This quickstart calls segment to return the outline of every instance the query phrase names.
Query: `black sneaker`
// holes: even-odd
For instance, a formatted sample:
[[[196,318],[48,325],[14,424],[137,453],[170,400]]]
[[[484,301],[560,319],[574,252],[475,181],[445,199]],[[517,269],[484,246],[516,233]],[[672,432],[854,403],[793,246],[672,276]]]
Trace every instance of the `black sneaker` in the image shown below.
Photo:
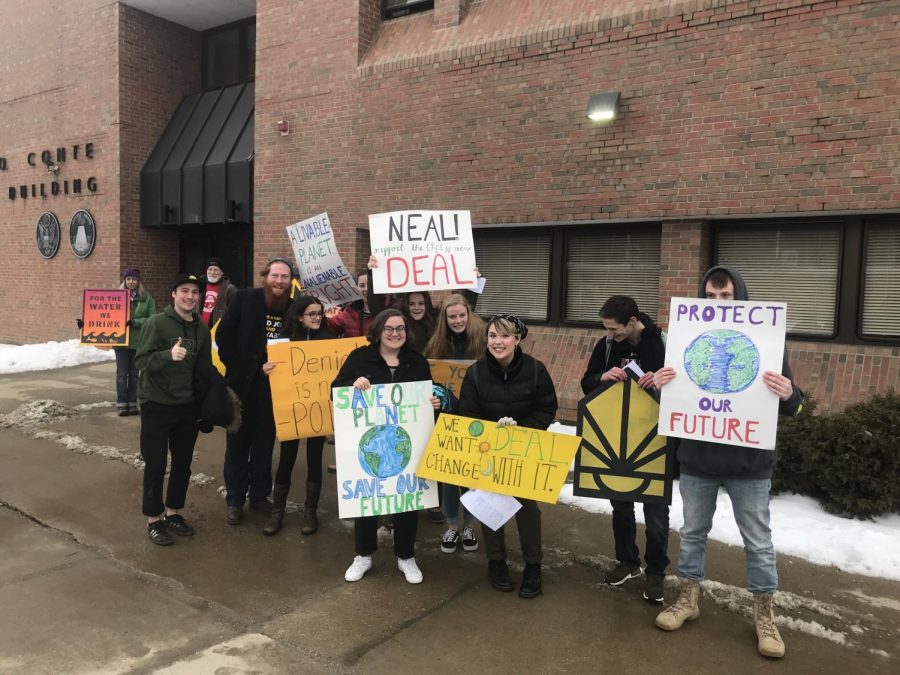
[[[174,544],[174,539],[168,531],[165,521],[161,520],[148,524],[148,536],[153,543],[162,546],[166,546]]]
[[[464,551],[469,552],[477,551],[479,545],[473,528],[469,527],[464,527],[462,535],[462,546]]]
[[[122,417],[130,415],[129,414],[129,410],[125,407],[121,407],[119,408],[118,409],[118,416],[122,416]]]
[[[532,599],[542,594],[542,577],[540,564],[526,564],[523,573],[523,578],[519,592],[519,596],[526,599]]]
[[[606,574],[604,580],[606,584],[613,586],[618,586],[633,578],[637,578],[641,576],[642,570],[640,566],[634,566],[628,563],[623,562],[619,562],[613,570]]]
[[[645,587],[643,593],[643,598],[649,602],[658,603],[662,603],[664,599],[664,575],[651,574],[647,573],[645,581]]]
[[[514,590],[514,586],[512,582],[507,564],[505,560],[489,560],[489,580],[492,586],[496,589],[503,592],[510,592]]]
[[[427,509],[427,516],[430,523],[435,524],[442,524],[446,522],[446,518],[442,511],[441,511],[440,507],[435,507]]]
[[[173,514],[175,515],[166,516],[165,521],[167,530],[172,533],[177,535],[186,537],[194,535],[194,530],[185,520],[180,514]]]
[[[458,530],[448,529],[442,537],[441,546],[441,551],[445,553],[452,554],[457,550],[461,537]]]

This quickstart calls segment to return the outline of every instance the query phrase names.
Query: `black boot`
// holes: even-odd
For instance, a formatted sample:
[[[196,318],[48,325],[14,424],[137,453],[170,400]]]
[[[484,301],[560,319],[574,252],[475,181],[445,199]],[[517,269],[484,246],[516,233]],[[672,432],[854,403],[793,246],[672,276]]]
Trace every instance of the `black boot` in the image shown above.
[[[317,532],[318,528],[317,507],[321,492],[322,483],[307,482],[306,486],[307,494],[304,509],[303,523],[301,529],[302,534],[309,535]]]
[[[540,564],[526,564],[523,574],[523,580],[519,592],[519,597],[530,599],[542,594],[542,586],[541,569]]]
[[[489,560],[489,580],[492,586],[496,589],[503,592],[510,592],[514,590],[514,586],[511,579],[507,565],[506,560]]]
[[[285,513],[287,497],[290,489],[290,485],[283,485],[275,484],[273,492],[273,500],[269,523],[263,529],[264,534],[271,536],[276,534],[280,531]]]

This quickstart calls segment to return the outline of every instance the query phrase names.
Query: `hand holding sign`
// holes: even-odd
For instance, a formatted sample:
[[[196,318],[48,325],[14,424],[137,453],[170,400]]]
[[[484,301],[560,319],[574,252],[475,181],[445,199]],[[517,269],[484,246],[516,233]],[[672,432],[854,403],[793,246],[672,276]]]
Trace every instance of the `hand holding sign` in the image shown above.
[[[183,338],[179,337],[177,341],[171,350],[172,361],[180,361],[184,360],[187,354],[187,350],[183,346]]]
[[[763,379],[768,389],[773,393],[778,396],[781,401],[787,401],[791,396],[793,392],[793,386],[789,378],[773,371],[764,371]]]

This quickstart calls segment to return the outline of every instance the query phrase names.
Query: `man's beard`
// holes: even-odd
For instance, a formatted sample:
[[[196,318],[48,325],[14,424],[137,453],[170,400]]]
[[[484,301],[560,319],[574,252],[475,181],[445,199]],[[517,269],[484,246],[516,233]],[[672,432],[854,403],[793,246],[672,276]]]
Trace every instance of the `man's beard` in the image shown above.
[[[263,284],[266,305],[269,310],[274,310],[276,311],[285,309],[290,301],[290,295],[289,288],[285,288],[279,296],[275,289],[265,280]]]

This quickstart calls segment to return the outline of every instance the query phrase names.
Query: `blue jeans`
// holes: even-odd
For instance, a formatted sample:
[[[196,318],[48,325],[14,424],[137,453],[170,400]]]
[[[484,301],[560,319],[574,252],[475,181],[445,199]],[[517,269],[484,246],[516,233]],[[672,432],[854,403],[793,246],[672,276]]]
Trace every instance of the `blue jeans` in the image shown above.
[[[453,525],[458,524],[460,512],[462,512],[465,526],[472,526],[474,522],[474,517],[465,510],[460,501],[461,494],[468,490],[457,485],[445,483],[441,483],[443,508],[448,524]]]
[[[769,505],[771,481],[767,479],[753,479],[749,480],[700,478],[681,473],[680,490],[683,502],[684,525],[681,531],[681,544],[677,568],[679,575],[694,580],[703,580],[708,534],[711,529],[719,487],[723,486],[731,500],[735,520],[743,539],[745,552],[748,590],[754,593],[772,593],[777,587],[776,557],[771,535]]]
[[[667,552],[669,525],[669,508],[667,504],[651,503],[643,503],[643,511],[645,519],[646,541],[645,558],[647,565],[646,574],[664,576],[669,563]],[[636,524],[634,512],[635,502],[611,500],[613,508],[613,528],[617,560],[636,567],[641,565],[640,553],[636,543]]]
[[[116,381],[117,409],[137,408],[137,397],[138,371],[135,364],[136,349],[116,348],[114,352],[116,361]]]

